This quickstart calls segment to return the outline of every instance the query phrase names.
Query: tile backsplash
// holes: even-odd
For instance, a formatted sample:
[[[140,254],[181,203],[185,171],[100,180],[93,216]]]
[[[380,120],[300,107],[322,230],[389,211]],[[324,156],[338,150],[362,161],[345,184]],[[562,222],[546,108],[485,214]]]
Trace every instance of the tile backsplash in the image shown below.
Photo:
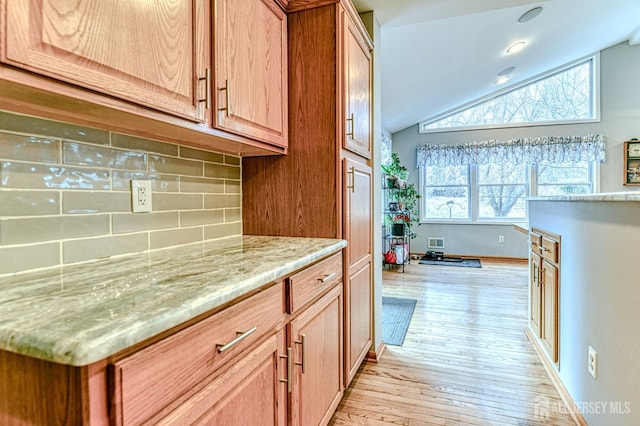
[[[0,111],[0,274],[80,262],[111,256],[144,251],[241,234],[241,161],[238,157],[91,128]],[[131,179],[151,180],[153,213],[131,213]]]

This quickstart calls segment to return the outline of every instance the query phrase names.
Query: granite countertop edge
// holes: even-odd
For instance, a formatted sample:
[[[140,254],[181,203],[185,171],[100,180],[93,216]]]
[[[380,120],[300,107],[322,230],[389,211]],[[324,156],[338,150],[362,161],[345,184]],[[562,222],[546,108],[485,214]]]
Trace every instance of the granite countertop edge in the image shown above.
[[[631,191],[627,192],[614,192],[606,193],[586,194],[568,195],[548,196],[528,197],[527,201],[573,201],[577,202],[582,201],[587,201],[594,202],[592,201],[607,202],[631,202],[640,201],[640,191]]]
[[[44,271],[0,277],[0,349],[66,365],[83,366],[102,360],[250,293],[339,251],[347,245],[346,240],[317,238],[242,236],[127,256]]]

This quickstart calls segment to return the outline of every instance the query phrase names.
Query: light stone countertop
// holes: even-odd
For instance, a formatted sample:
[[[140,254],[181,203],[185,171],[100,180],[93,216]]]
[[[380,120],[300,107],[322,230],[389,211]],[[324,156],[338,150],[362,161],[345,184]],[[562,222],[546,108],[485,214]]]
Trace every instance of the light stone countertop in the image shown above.
[[[0,349],[68,365],[81,366],[96,362],[255,290],[340,250],[347,245],[346,241],[337,239],[243,236],[194,244],[168,249],[112,258],[74,265],[0,277]]]
[[[630,191],[626,192],[620,192],[600,193],[592,194],[570,195],[554,196],[532,197],[527,198],[528,201],[593,201],[616,202],[629,202],[640,201],[640,191]]]

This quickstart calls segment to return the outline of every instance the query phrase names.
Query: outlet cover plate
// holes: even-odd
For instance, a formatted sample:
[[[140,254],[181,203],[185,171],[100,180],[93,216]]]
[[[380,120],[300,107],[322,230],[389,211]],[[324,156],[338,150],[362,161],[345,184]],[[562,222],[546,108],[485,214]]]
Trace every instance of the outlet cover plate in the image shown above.
[[[132,210],[134,213],[147,212],[152,212],[152,200],[151,181],[147,180],[132,180],[131,183],[132,206]]]

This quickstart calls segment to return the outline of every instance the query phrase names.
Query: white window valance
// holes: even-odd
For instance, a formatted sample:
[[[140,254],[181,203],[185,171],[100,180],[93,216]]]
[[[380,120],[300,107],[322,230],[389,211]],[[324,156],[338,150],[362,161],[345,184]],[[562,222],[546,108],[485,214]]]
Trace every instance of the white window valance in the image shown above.
[[[441,145],[429,144],[417,147],[417,167],[424,166],[440,166],[478,164],[532,164],[547,161],[557,163],[568,163],[584,161],[605,161],[605,147],[604,134],[596,135],[559,137],[546,137],[515,139],[507,141],[494,140],[451,145]]]

